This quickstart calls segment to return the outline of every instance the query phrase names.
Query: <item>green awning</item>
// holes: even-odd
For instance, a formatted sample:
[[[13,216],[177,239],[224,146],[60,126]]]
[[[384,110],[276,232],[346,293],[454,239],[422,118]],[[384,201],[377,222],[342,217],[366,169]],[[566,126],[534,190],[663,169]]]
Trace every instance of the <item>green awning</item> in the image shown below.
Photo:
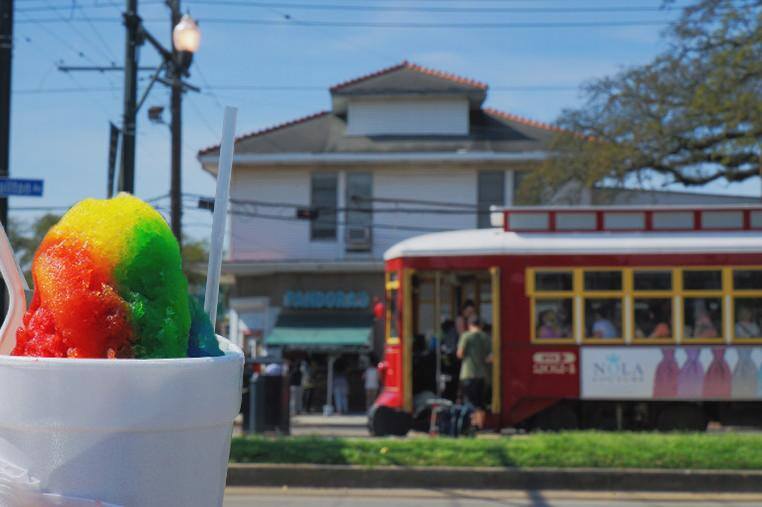
[[[355,349],[368,348],[371,342],[373,319],[371,315],[338,314],[286,314],[279,317],[273,330],[265,339],[265,345],[308,350],[327,349]]]

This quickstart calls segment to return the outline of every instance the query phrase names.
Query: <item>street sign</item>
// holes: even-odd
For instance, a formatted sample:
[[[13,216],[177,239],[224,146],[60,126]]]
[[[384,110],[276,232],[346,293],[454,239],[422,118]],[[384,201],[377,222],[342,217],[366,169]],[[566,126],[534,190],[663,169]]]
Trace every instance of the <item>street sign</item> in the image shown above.
[[[41,197],[43,193],[43,188],[44,184],[43,180],[37,179],[0,178],[0,197],[16,196]]]

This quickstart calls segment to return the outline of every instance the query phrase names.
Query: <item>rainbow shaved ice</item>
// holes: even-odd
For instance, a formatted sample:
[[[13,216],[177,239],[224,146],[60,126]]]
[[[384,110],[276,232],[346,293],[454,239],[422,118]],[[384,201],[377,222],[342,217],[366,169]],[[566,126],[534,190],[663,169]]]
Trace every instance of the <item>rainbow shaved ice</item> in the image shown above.
[[[22,356],[88,358],[171,358],[221,355],[209,318],[198,305],[189,298],[187,281],[183,273],[179,246],[162,216],[150,205],[127,193],[108,200],[87,199],[72,207],[48,233],[35,254],[32,269],[35,290],[31,304],[24,317],[24,324],[16,333],[17,342],[12,354]]]

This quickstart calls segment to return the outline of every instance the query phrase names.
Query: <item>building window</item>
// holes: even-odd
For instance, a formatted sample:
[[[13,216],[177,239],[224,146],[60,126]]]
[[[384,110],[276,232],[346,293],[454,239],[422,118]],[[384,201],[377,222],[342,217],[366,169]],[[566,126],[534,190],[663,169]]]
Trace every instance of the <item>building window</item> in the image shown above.
[[[672,274],[672,270],[666,269],[638,269],[633,272],[633,310],[634,338],[636,342],[651,343],[670,342],[674,340],[673,314],[674,308],[673,302],[674,298]]]
[[[337,234],[337,192],[338,180],[336,172],[316,172],[311,175],[311,208],[317,213],[317,217],[311,221],[311,240],[336,240]]]
[[[346,250],[351,251],[367,251],[371,249],[372,241],[372,174],[364,172],[348,172],[346,176]]]
[[[505,201],[505,171],[480,171],[478,174],[478,213],[477,226],[480,228],[487,228],[491,227],[490,218],[490,206],[503,206]]]
[[[562,271],[540,270],[534,271],[530,270],[528,277],[528,294],[531,298],[532,326],[532,340],[539,342],[572,342],[574,338],[574,306],[573,277],[572,271]]]

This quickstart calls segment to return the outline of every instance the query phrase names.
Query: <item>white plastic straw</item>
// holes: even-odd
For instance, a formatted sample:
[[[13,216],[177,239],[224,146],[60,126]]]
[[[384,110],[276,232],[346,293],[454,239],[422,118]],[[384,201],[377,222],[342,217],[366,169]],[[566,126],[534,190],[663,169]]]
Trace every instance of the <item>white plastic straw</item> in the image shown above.
[[[234,145],[235,126],[237,113],[237,108],[227,106],[224,113],[222,137],[218,162],[217,187],[215,197],[207,279],[204,305],[204,309],[209,316],[213,326],[216,322],[216,318],[223,248],[229,198],[229,191],[232,168]]]

